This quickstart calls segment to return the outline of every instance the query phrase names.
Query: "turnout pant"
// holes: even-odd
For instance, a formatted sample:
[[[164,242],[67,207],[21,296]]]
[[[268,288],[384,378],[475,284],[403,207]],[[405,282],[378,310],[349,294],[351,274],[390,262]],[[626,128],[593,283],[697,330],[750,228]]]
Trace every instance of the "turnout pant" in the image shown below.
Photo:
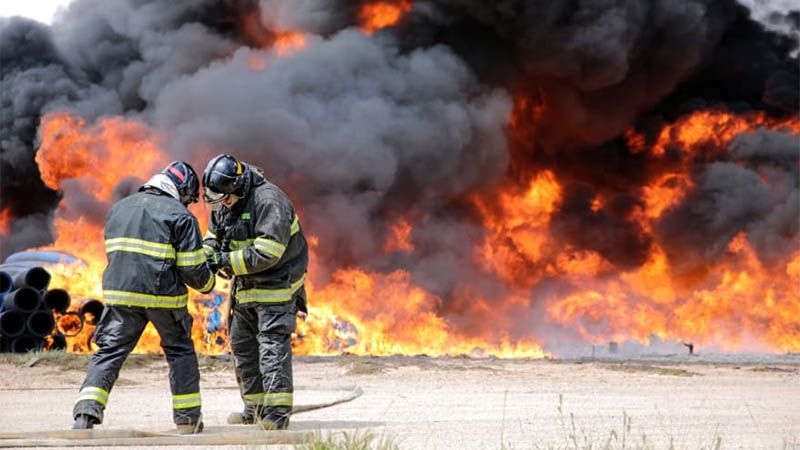
[[[148,322],[152,322],[159,335],[169,368],[169,376],[172,395],[173,419],[176,424],[194,424],[201,419],[201,404],[198,363],[191,337],[193,319],[185,308],[177,309],[149,308],[107,305],[98,323],[94,339],[99,348],[91,358],[86,376],[73,409],[73,418],[80,414],[84,414],[95,417],[98,423],[102,423],[104,410],[111,390],[119,374],[120,369],[127,357],[136,345]]]
[[[286,428],[293,405],[293,385],[291,335],[295,328],[295,306],[293,301],[279,304],[254,304],[244,305],[234,304],[230,327],[230,339],[236,373],[245,407],[245,415],[250,417],[270,420],[280,428]]]

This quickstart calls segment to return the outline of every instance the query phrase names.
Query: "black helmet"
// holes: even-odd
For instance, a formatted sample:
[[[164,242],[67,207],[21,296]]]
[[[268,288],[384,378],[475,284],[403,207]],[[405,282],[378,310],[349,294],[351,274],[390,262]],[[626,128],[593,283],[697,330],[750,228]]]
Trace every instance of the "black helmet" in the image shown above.
[[[247,169],[246,165],[238,161],[232,156],[228,154],[221,154],[214,158],[208,163],[203,176],[204,200],[208,203],[215,204],[220,202],[232,194],[242,196],[247,179],[246,175]]]
[[[188,205],[197,201],[199,196],[199,185],[198,178],[195,171],[188,163],[181,161],[173,161],[166,166],[162,173],[168,177],[173,182],[177,189],[179,194],[181,204]]]

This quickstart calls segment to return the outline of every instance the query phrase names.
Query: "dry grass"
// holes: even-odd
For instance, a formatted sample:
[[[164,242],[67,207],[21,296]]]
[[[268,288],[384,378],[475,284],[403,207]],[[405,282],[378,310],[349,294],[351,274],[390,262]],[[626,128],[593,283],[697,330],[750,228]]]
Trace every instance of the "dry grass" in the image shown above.
[[[619,363],[621,364],[607,364],[599,366],[600,367],[609,370],[638,374],[643,373],[666,376],[678,376],[683,377],[702,376],[702,374],[681,368],[671,367],[667,367],[645,364]]]
[[[340,434],[327,434],[317,433],[306,443],[294,447],[298,450],[401,450],[395,438],[384,436],[377,436],[374,432],[368,431],[358,431],[353,433],[347,432]]]

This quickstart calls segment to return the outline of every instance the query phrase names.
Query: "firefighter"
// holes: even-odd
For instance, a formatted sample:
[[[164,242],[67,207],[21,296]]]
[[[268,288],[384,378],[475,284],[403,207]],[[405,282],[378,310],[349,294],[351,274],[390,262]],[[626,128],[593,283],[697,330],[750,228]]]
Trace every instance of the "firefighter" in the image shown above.
[[[202,431],[201,405],[198,364],[191,335],[193,320],[186,307],[188,298],[187,285],[203,293],[211,291],[216,281],[202,247],[202,239],[197,221],[185,206],[197,201],[199,192],[198,178],[191,166],[184,162],[176,161],[169,164],[162,172],[155,175],[135,193],[117,202],[108,213],[104,233],[108,264],[103,274],[102,287],[106,306],[98,322],[94,340],[99,348],[93,356],[73,410],[74,429],[88,429],[102,422],[104,410],[111,390],[125,360],[136,344],[148,322],[152,322],[159,335],[168,364],[174,421],[180,434],[190,434]]]
[[[307,313],[304,283],[308,262],[307,244],[294,207],[284,192],[266,179],[259,168],[240,162],[226,153],[211,159],[203,174],[204,200],[213,206],[203,245],[221,276],[232,277],[229,331],[235,369],[245,410],[230,415],[227,423],[258,423],[265,429],[284,429],[288,427],[293,401],[291,333],[295,330],[295,316],[298,312]]]

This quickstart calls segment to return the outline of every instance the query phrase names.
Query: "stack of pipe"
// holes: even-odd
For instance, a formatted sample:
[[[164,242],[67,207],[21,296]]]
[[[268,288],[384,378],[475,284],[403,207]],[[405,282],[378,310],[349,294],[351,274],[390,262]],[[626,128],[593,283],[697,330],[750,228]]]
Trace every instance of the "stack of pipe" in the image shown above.
[[[60,289],[48,289],[51,276],[44,268],[27,261],[8,261],[0,266],[0,351],[21,353],[33,350],[42,350],[45,346],[47,336],[52,343],[65,345],[65,339],[57,333],[53,334],[55,326],[54,313],[66,313],[71,300],[67,291]]]

